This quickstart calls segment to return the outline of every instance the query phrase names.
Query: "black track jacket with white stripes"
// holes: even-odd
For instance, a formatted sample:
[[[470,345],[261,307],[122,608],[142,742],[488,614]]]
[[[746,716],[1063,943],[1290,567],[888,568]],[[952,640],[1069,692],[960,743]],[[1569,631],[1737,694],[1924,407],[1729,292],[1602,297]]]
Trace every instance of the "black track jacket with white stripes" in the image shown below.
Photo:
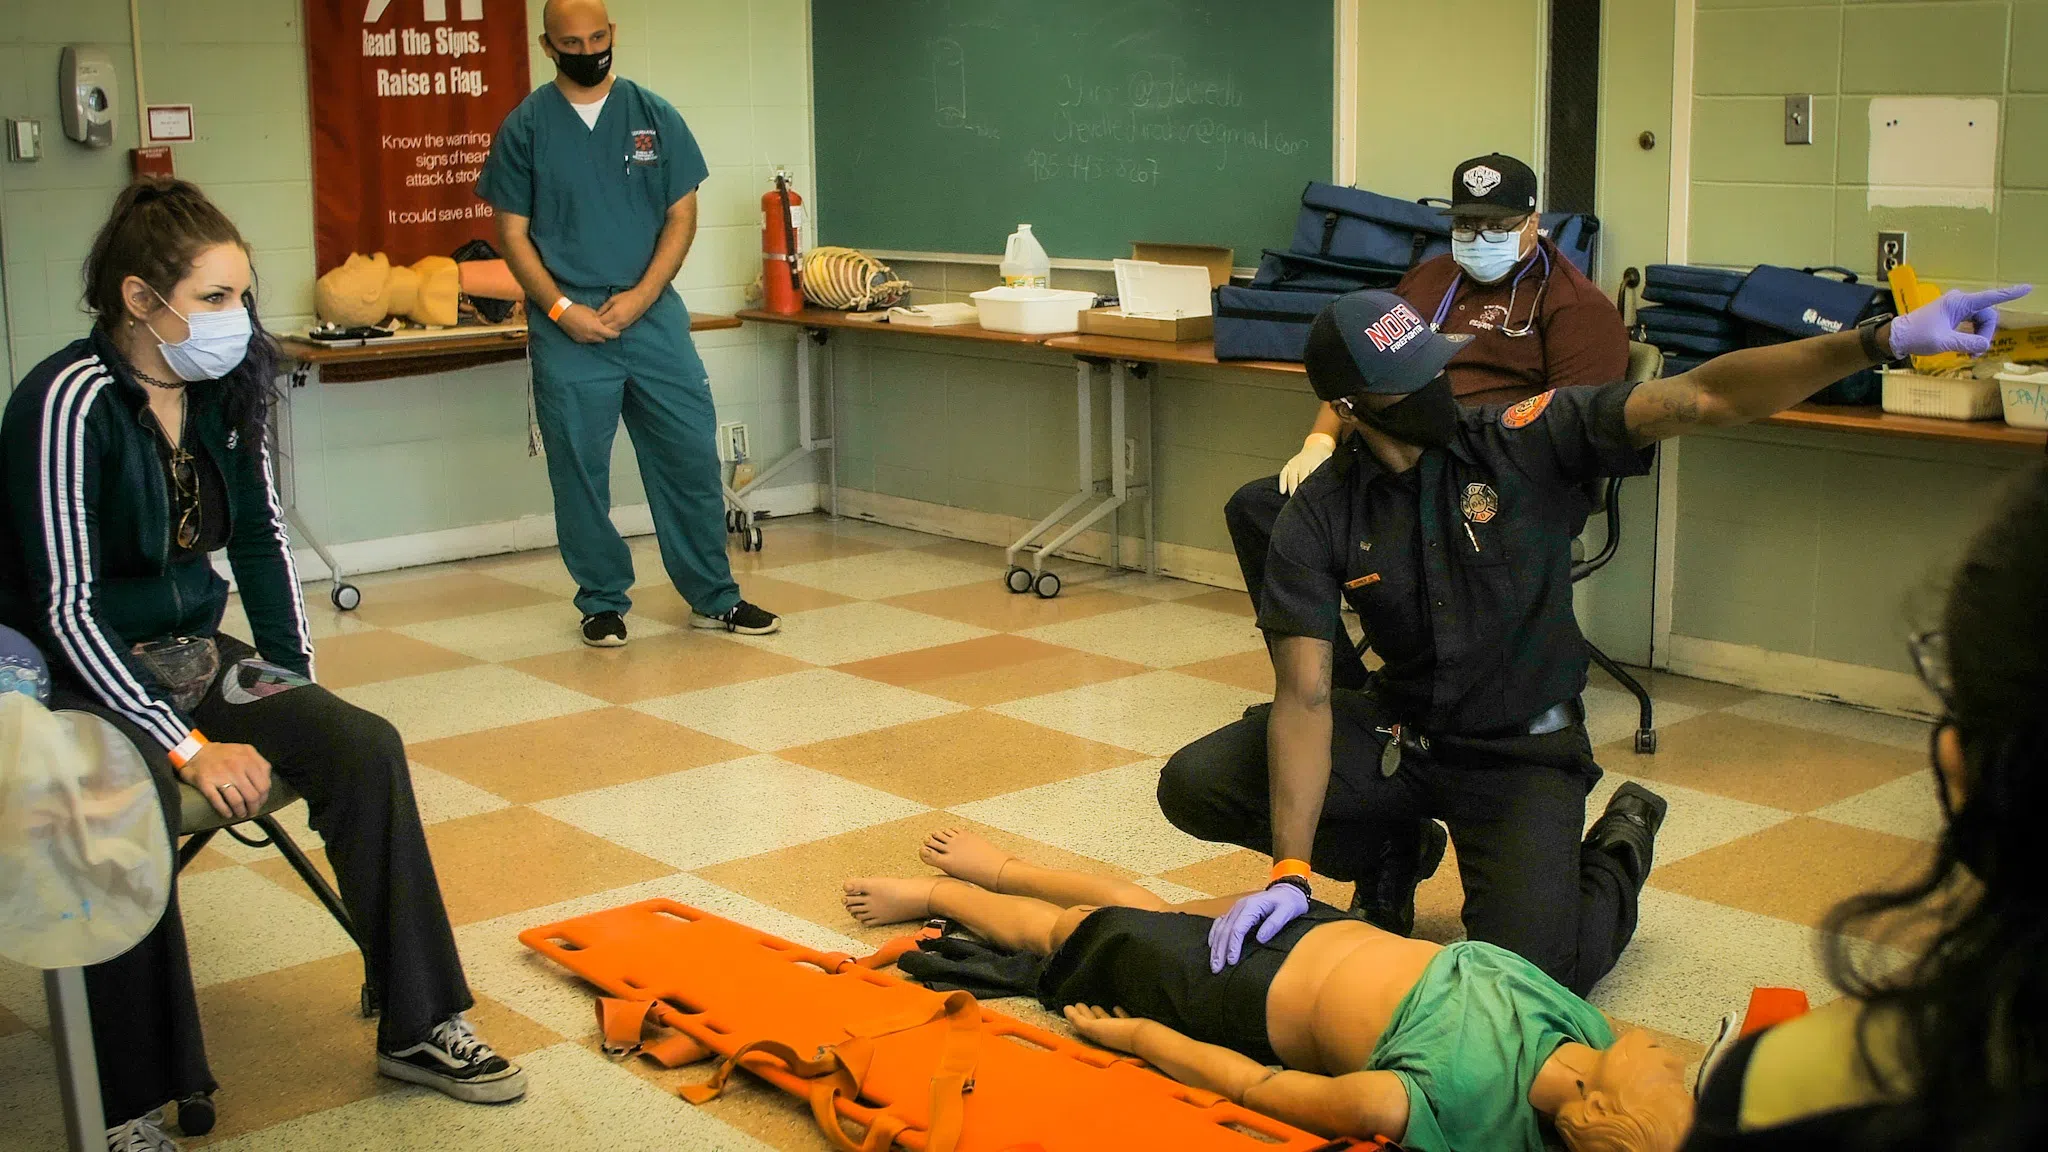
[[[128,652],[133,644],[179,636],[212,636],[222,620],[229,587],[204,559],[170,564],[171,504],[142,390],[111,343],[97,330],[38,364],[10,395],[0,427],[0,621],[34,639],[59,678],[85,690],[170,750],[191,734],[192,722]],[[253,633],[250,639],[264,659],[310,677],[313,649],[266,444],[231,431],[223,421],[216,385],[194,384],[189,395],[191,430],[223,473],[231,528],[226,549]]]

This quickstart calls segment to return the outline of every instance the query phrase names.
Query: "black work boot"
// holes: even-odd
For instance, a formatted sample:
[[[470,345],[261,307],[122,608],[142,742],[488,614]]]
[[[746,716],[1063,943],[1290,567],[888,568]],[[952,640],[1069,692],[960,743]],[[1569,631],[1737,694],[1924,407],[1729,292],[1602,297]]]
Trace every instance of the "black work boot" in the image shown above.
[[[1407,937],[1412,933],[1415,916],[1415,890],[1420,883],[1434,875],[1445,854],[1448,838],[1445,828],[1432,819],[1419,820],[1412,833],[1390,836],[1377,852],[1376,869],[1359,877],[1355,885],[1350,911],[1389,933]]]
[[[1643,887],[1653,866],[1654,842],[1669,807],[1666,800],[1632,781],[1622,785],[1610,800],[1602,816],[1595,821],[1585,839],[1586,847],[1608,852],[1620,860],[1638,891]]]

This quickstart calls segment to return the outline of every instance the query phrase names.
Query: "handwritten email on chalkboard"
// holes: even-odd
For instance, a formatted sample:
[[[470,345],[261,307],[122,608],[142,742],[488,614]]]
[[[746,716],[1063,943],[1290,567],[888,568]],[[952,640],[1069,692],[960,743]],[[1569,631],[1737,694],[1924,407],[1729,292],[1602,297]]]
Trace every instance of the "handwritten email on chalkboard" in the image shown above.
[[[819,235],[831,243],[878,249],[994,253],[1017,223],[1030,223],[1054,257],[1127,257],[1132,241],[1218,243],[1249,255],[1286,242],[1303,185],[1332,176],[1333,6],[1330,0],[1213,0],[813,0],[813,56]]]

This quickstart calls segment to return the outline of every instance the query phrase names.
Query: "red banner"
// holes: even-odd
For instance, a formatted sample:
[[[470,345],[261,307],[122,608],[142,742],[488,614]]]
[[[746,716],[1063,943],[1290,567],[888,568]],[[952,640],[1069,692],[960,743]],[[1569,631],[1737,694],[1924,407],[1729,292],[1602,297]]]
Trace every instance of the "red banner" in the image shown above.
[[[316,268],[321,274],[341,264],[351,252],[386,252],[394,263],[411,263],[426,255],[448,255],[469,239],[492,237],[491,207],[476,198],[473,188],[501,121],[530,92],[525,0],[304,0],[312,126]]]

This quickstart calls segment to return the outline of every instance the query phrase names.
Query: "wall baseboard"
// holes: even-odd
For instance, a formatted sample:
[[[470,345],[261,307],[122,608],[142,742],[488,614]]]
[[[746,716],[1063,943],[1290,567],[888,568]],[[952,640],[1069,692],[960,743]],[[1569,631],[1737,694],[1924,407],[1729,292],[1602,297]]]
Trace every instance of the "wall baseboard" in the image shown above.
[[[1931,692],[1914,676],[1900,672],[1719,641],[1673,634],[1662,653],[1671,672],[1763,691],[1855,706],[1895,715],[1924,719],[1936,716],[1940,707]]]
[[[1019,517],[959,508],[871,492],[842,489],[839,497],[841,515],[897,527],[1007,548],[1036,522]],[[1160,541],[1158,551],[1161,574],[1229,590],[1244,591],[1244,584],[1234,554]],[[1082,532],[1062,553],[1062,558],[1107,565],[1110,533],[1103,531]],[[1126,566],[1143,568],[1144,538],[1124,535],[1121,555]]]
[[[554,547],[558,539],[552,514],[430,532],[328,545],[344,573],[351,576]],[[804,515],[817,511],[822,503],[822,487],[814,482],[763,489],[748,498],[754,510],[769,517]],[[650,535],[654,530],[651,508],[645,503],[613,508],[610,518],[623,536]],[[308,547],[294,546],[294,558],[303,581],[326,580],[331,574],[325,564]],[[233,578],[223,555],[215,559],[215,567],[231,582]]]

